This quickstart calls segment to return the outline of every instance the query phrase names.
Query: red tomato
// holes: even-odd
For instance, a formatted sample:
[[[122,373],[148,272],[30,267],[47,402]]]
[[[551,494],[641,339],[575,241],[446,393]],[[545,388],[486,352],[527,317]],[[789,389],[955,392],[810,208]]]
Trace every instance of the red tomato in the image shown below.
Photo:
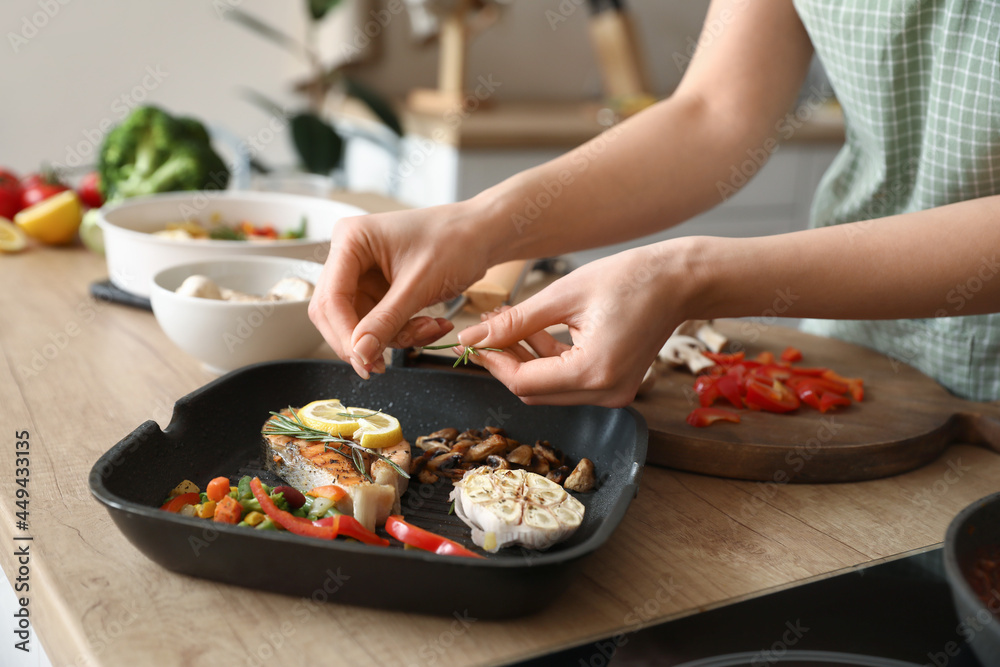
[[[100,178],[98,172],[90,172],[83,177],[77,189],[80,200],[85,205],[92,208],[98,208],[102,206],[104,202],[99,186]]]
[[[26,208],[40,202],[61,192],[68,190],[68,187],[51,176],[42,174],[32,174],[25,178],[23,182],[23,190],[21,196],[21,207]]]
[[[12,219],[21,208],[22,187],[18,178],[14,173],[0,168],[0,217]]]

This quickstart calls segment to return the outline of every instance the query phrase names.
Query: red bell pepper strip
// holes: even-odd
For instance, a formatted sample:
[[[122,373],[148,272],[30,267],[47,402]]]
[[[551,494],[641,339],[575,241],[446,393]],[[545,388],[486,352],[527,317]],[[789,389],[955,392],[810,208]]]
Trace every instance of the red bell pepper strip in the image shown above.
[[[847,397],[827,392],[822,395],[820,401],[820,411],[824,413],[833,408],[839,406],[851,406],[851,401]]]
[[[160,509],[175,513],[177,513],[186,505],[197,505],[200,501],[200,493],[190,492],[178,495],[164,503]]]
[[[718,378],[707,375],[700,375],[696,380],[694,388],[699,397],[699,402],[702,408],[711,406],[720,395],[720,392],[717,385]]]
[[[773,353],[769,351],[765,350],[757,355],[755,359],[758,363],[766,365],[773,364],[775,363],[775,358]]]
[[[727,372],[727,374],[719,378],[715,384],[720,394],[724,397],[735,407],[739,409],[744,408],[741,393],[741,381],[736,373]]]
[[[780,360],[792,363],[801,361],[803,357],[802,353],[799,349],[789,346],[780,355]]]
[[[688,415],[686,420],[689,425],[696,427],[706,427],[718,421],[726,421],[738,424],[741,420],[739,414],[727,409],[701,407],[695,409]]]
[[[717,353],[709,351],[706,351],[701,354],[719,365],[724,366],[731,366],[744,360],[746,352],[742,351],[735,353]]]
[[[389,541],[368,530],[353,517],[346,515],[336,515],[338,516],[328,517],[311,522],[314,526],[324,528],[330,527],[339,535],[356,539],[362,543],[379,546],[389,546]]]
[[[821,410],[821,397],[823,393],[822,389],[813,382],[811,378],[805,378],[794,385],[794,390],[799,399],[804,403],[817,410]]]
[[[847,378],[842,376],[831,370],[826,370],[823,375],[824,379],[846,385],[854,400],[859,402],[863,400],[864,394],[863,380],[860,378]]]
[[[420,549],[442,555],[450,555],[483,559],[483,556],[467,549],[460,544],[431,532],[408,523],[400,515],[391,515],[386,522],[386,531],[394,538],[404,543]]]
[[[797,409],[800,405],[800,400],[788,387],[778,380],[773,380],[769,382],[756,375],[749,378],[746,385],[746,402],[749,407],[756,407],[765,411],[781,413],[787,412]]]
[[[367,544],[372,544],[382,546],[388,546],[389,542],[364,528],[357,520],[352,517],[338,516],[314,522],[302,517],[297,517],[286,511],[279,509],[264,489],[258,477],[251,481],[251,490],[267,516],[273,521],[290,532],[307,537],[316,537],[324,539],[333,539],[340,535],[352,537]]]

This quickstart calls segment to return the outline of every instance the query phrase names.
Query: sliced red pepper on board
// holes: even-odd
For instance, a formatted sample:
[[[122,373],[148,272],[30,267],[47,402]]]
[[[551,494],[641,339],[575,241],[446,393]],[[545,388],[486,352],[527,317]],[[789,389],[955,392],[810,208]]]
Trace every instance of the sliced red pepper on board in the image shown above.
[[[735,407],[739,409],[743,408],[743,402],[741,392],[741,381],[739,378],[739,374],[730,372],[722,376],[716,381],[715,385],[721,395],[725,398]]]
[[[452,555],[483,559],[482,555],[472,552],[456,542],[406,522],[400,515],[390,515],[385,523],[386,530],[391,536],[405,544],[427,551],[442,555]]]
[[[833,408],[842,406],[845,407],[851,405],[851,400],[844,396],[826,392],[821,397],[819,410],[824,413]]]
[[[718,378],[708,375],[701,375],[696,379],[695,386],[695,392],[698,394],[701,407],[710,407],[720,395],[717,383]]]
[[[820,387],[809,378],[805,378],[793,386],[794,390],[799,399],[804,403],[817,410],[821,410],[821,397],[823,393],[822,388]]]
[[[863,400],[864,392],[863,380],[860,378],[850,378],[844,377],[831,370],[826,370],[822,377],[830,381],[842,383],[847,386],[847,390],[851,393],[853,399],[859,402]]]
[[[160,509],[175,513],[179,512],[185,505],[197,505],[200,501],[200,494],[193,492],[187,492],[174,497],[162,505]]]
[[[802,352],[797,348],[789,346],[781,353],[780,358],[783,361],[791,363],[801,361],[803,357]]]
[[[696,427],[706,427],[719,421],[725,421],[735,423],[739,423],[741,420],[740,415],[728,409],[702,407],[694,409],[688,416],[686,420],[689,425]]]
[[[769,351],[765,350],[757,355],[755,359],[758,363],[766,365],[773,364],[775,363],[775,358],[773,353]]]
[[[797,409],[800,405],[800,400],[788,387],[778,380],[770,380],[770,382],[758,375],[754,375],[747,380],[745,400],[748,406],[771,412],[783,413]]]
[[[745,352],[741,351],[736,353],[717,353],[709,351],[706,351],[701,354],[719,365],[724,366],[731,366],[743,361],[745,357]]]

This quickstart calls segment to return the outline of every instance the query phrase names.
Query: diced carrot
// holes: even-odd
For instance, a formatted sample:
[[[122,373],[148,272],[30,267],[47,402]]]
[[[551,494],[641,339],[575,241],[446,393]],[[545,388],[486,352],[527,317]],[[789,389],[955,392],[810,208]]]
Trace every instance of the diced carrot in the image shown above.
[[[226,494],[217,504],[213,520],[219,522],[231,524],[235,524],[239,523],[242,513],[242,508],[241,504],[230,496]]]
[[[325,485],[321,486],[315,487],[308,492],[308,495],[330,499],[335,503],[347,495],[347,493],[342,487],[335,485]]]

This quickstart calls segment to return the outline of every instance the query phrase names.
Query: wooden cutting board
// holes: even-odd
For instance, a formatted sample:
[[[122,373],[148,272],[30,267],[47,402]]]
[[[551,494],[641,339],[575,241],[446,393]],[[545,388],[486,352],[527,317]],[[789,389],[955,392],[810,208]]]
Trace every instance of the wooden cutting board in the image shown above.
[[[956,442],[980,444],[1000,452],[1000,402],[976,403],[955,397],[929,377],[903,363],[866,348],[781,327],[763,327],[748,321],[716,321],[716,327],[730,339],[730,348],[745,349],[748,357],[768,349],[777,356],[787,345],[799,348],[803,354],[802,366],[826,366],[845,376],[865,379],[865,401],[822,414],[806,406],[786,415],[740,410],[741,424],[720,422],[701,429],[686,424],[686,415],[699,404],[693,390],[694,376],[685,370],[669,370],[659,374],[654,389],[632,404],[645,417],[649,427],[648,462],[682,470],[731,478],[775,482],[848,482],[889,476],[922,466],[938,457],[948,445]]]

